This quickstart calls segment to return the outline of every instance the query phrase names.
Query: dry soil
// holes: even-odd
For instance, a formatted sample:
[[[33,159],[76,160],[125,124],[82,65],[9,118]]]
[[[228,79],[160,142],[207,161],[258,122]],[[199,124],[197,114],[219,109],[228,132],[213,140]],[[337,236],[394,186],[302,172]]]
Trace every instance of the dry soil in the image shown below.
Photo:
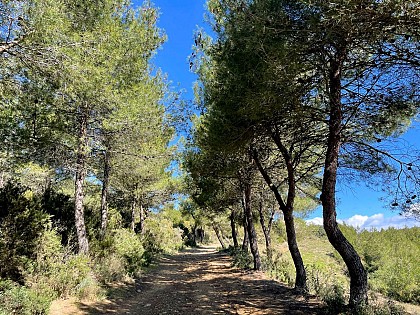
[[[58,301],[54,302],[49,315],[62,315],[73,314],[80,315],[113,314],[136,314],[140,315],[180,314],[184,315],[213,314],[271,314],[303,314],[307,315],[318,314],[322,307],[317,299],[305,297],[296,293],[292,289],[272,280],[267,279],[262,273],[254,272],[245,272],[232,266],[230,257],[216,251],[214,247],[203,247],[184,251],[176,255],[162,258],[157,267],[148,272],[131,284],[117,290],[107,299],[97,302],[77,302],[72,300]]]

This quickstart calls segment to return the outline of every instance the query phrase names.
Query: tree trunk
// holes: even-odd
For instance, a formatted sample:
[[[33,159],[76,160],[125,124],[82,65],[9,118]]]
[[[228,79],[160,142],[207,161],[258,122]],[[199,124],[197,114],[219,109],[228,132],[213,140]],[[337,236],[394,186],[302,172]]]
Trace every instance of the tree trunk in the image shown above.
[[[307,281],[306,272],[301,255],[298,247],[294,225],[293,210],[289,209],[283,212],[286,230],[288,246],[290,252],[295,266],[296,274],[295,284],[295,288],[300,289],[306,291],[307,287],[306,279]]]
[[[253,218],[251,206],[251,187],[250,183],[246,182],[247,183],[243,183],[243,188],[244,208],[247,221],[247,225],[249,241],[250,247],[254,262],[254,270],[261,270],[261,260],[258,248],[258,240],[255,228],[253,222]]]
[[[286,230],[288,246],[290,252],[294,263],[296,273],[295,284],[295,288],[301,290],[307,291],[307,280],[305,267],[298,247],[294,223],[293,212],[293,206],[295,195],[294,173],[290,174],[293,170],[290,166],[290,160],[288,164],[288,181],[289,182],[287,204],[283,200],[276,186],[272,182],[270,177],[263,167],[258,157],[257,151],[254,149],[253,157],[257,167],[267,184],[273,192],[281,210],[283,213]]]
[[[132,231],[135,232],[135,225],[136,213],[137,203],[137,199],[135,195],[133,195],[131,207],[131,222],[130,226]]]
[[[239,246],[237,238],[237,234],[236,229],[234,217],[234,212],[233,209],[230,215],[230,221],[232,237],[235,249],[236,248],[240,247]]]
[[[104,167],[102,187],[101,204],[101,235],[102,239],[105,236],[107,228],[108,218],[108,193],[109,187],[110,165],[110,149],[108,145],[104,153]]]
[[[265,238],[267,257],[268,259],[271,263],[272,258],[271,241],[271,234],[270,236],[271,226],[274,214],[274,210],[271,215],[267,226],[266,224],[263,211],[263,205],[261,201],[259,204],[259,212],[260,222],[263,232]]]
[[[196,234],[197,228],[198,226],[196,222],[195,222],[192,228],[192,242],[193,246],[196,246],[197,245],[196,238]],[[217,233],[215,229],[216,235],[219,239],[219,235],[218,237]],[[223,245],[222,246],[223,248]]]
[[[342,257],[348,269],[350,277],[350,295],[349,304],[352,309],[356,309],[368,302],[367,289],[367,275],[360,258],[354,248],[341,232],[336,221],[336,205],[335,192],[337,176],[338,162],[341,140],[342,120],[343,118],[341,108],[341,71],[346,49],[340,48],[331,63],[329,82],[330,91],[330,110],[329,131],[323,178],[323,182],[321,198],[323,209],[323,222],[325,231],[330,242]]]
[[[143,235],[145,231],[144,226],[144,222],[146,218],[146,216],[144,208],[142,204],[140,204],[140,216],[139,229],[139,233]]]
[[[83,186],[87,171],[86,169],[86,165],[88,150],[87,121],[88,116],[87,109],[86,107],[80,108],[79,119],[79,134],[76,165],[75,192],[75,220],[76,230],[80,254],[88,254],[89,248],[84,218],[84,207],[83,203],[84,199],[84,193]]]
[[[247,219],[244,213],[243,225],[244,231],[244,236],[242,244],[242,250],[244,251],[248,251],[249,244],[248,229],[247,224]]]
[[[5,186],[5,182],[4,177],[5,179],[5,173],[4,171],[0,171],[0,189],[1,189]]]
[[[223,236],[220,231],[218,227],[214,222],[213,224],[213,228],[220,243],[223,249],[226,249],[225,242],[224,244]]]

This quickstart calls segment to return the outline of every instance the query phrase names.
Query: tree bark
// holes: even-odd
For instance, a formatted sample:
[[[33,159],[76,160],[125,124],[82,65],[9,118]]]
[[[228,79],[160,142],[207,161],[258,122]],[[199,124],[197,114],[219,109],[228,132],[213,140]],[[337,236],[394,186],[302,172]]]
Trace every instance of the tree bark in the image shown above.
[[[146,216],[144,208],[142,204],[140,204],[140,217],[139,228],[139,232],[142,236],[143,235],[145,231],[144,227],[144,223]]]
[[[242,244],[242,250],[244,251],[248,251],[249,243],[248,230],[247,223],[247,219],[244,212],[243,226],[244,230],[244,236]]]
[[[132,231],[135,232],[135,224],[136,214],[137,202],[137,198],[134,193],[132,198],[131,211],[131,222],[130,226]]]
[[[345,56],[345,48],[338,48],[337,54],[330,62],[329,86],[330,102],[330,108],[329,131],[325,161],[321,199],[323,208],[323,222],[325,231],[330,242],[342,257],[348,269],[350,277],[350,294],[349,305],[352,309],[356,309],[368,302],[367,289],[367,275],[360,258],[358,254],[354,248],[341,232],[336,221],[336,204],[335,193],[337,177],[338,161],[341,143],[342,122],[343,118],[341,107],[341,71]]]
[[[272,259],[271,238],[271,227],[274,216],[274,210],[272,213],[267,224],[266,224],[263,211],[263,205],[261,201],[259,204],[259,212],[260,222],[263,232],[265,238],[267,257],[270,262]]]
[[[247,182],[243,182],[243,192],[244,206],[245,214],[247,221],[247,225],[249,241],[250,247],[254,262],[254,270],[261,270],[261,260],[258,248],[258,240],[255,228],[253,221],[253,218],[251,206],[251,184]]]
[[[108,193],[109,187],[110,165],[110,149],[108,144],[104,153],[104,167],[102,187],[101,204],[101,235],[102,239],[105,236],[107,228],[108,218]]]
[[[220,231],[219,227],[214,223],[213,224],[213,228],[220,243],[223,249],[226,249],[225,242],[224,244],[223,236]]]
[[[87,108],[81,106],[79,114],[79,135],[77,152],[75,182],[75,221],[79,250],[79,254],[88,254],[89,248],[84,218],[84,207],[83,203],[84,199],[84,191],[83,186],[87,171],[86,169],[86,165],[88,150],[87,121],[88,117]]]
[[[5,182],[4,177],[5,179],[5,175],[4,171],[0,171],[0,189],[1,189],[5,186]]]
[[[258,157],[258,153],[255,149],[253,153],[253,158],[256,165],[267,184],[273,192],[283,214],[286,230],[288,246],[290,252],[294,263],[296,273],[295,284],[295,288],[301,290],[307,291],[307,282],[306,272],[297,242],[293,214],[293,207],[295,196],[295,192],[294,171],[290,163],[286,162],[288,169],[288,190],[287,205],[283,200],[277,188],[273,183],[269,175],[263,167]]]
[[[232,237],[235,249],[236,248],[240,247],[239,246],[237,238],[237,235],[234,215],[234,211],[232,209],[230,216],[230,221]]]

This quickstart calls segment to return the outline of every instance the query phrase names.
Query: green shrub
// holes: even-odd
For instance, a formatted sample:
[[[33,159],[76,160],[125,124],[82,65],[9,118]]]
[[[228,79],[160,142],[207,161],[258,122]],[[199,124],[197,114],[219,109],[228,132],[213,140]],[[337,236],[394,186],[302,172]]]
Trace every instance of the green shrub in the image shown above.
[[[50,223],[49,216],[42,211],[40,200],[33,195],[31,191],[19,185],[14,185],[10,183],[0,190],[0,273],[0,277],[9,279],[23,283],[23,276],[22,272],[26,269],[29,261],[35,258],[38,239],[48,227]]]
[[[292,261],[281,255],[274,254],[271,261],[267,266],[267,273],[272,277],[290,286],[294,286],[295,280],[295,269]]]
[[[403,307],[396,305],[393,301],[389,301],[385,304],[372,303],[357,310],[357,314],[360,315],[405,315],[409,314],[404,311]]]
[[[96,300],[96,299],[105,297],[105,291],[100,285],[98,281],[92,274],[90,274],[82,280],[75,288],[75,293],[74,295],[78,298],[82,300]]]
[[[139,237],[135,233],[130,230],[126,229],[119,229],[114,232],[114,240],[113,249],[116,254],[121,257],[125,259],[126,266],[125,268],[129,274],[133,274],[140,270],[141,267],[144,263],[143,255],[144,253],[144,249]]]
[[[100,257],[95,260],[95,273],[98,277],[99,281],[103,283],[109,283],[115,281],[119,281],[123,280],[127,277],[126,264],[125,259],[115,253],[111,253],[105,256]]]
[[[146,263],[150,263],[155,256],[164,253],[173,253],[183,247],[182,230],[178,228],[174,228],[172,221],[165,218],[163,218],[158,215],[150,215],[145,221],[145,232],[143,238],[143,245],[145,249],[144,257],[146,261]]]
[[[343,287],[339,285],[335,285],[331,286],[325,287],[323,291],[320,296],[322,300],[326,305],[326,310],[327,314],[339,314],[343,312],[346,308],[346,301],[344,293],[345,292]]]
[[[41,315],[48,314],[48,313],[52,298],[41,294],[37,291],[18,284],[9,280],[4,281],[0,281],[0,314],[35,315]]]
[[[418,258],[420,255],[420,248],[419,244],[420,234],[420,228],[411,228],[409,229],[390,229],[379,231],[368,232],[364,231],[359,236],[364,261],[369,271],[369,276],[371,288],[391,298],[404,302],[420,304],[420,264],[418,264]]]
[[[76,241],[75,238],[75,224],[74,205],[74,201],[67,195],[60,193],[55,192],[53,189],[47,189],[43,194],[41,199],[41,203],[43,211],[47,213],[51,216],[52,225],[53,227],[61,237],[61,242],[63,246],[67,244],[72,241]]]
[[[253,264],[253,258],[251,254],[246,250],[244,250],[240,248],[229,247],[228,251],[229,253],[233,258],[233,260],[232,265],[237,267],[241,269],[251,269]]]
[[[382,261],[383,265],[379,269],[372,277],[371,281],[373,288],[389,297],[405,302],[420,303],[420,267],[418,263],[418,258],[410,257],[412,255],[404,255],[402,252],[399,258],[394,257],[395,260],[387,259]]]
[[[27,286],[34,290],[52,298],[58,297],[65,298],[71,296],[77,296],[79,290],[80,284],[90,277],[91,269],[89,265],[90,260],[87,256],[79,255],[75,255],[62,247],[60,238],[54,230],[48,230],[39,238],[39,242],[37,248],[37,254],[35,259],[25,274],[25,282]]]
[[[324,264],[321,260],[315,263],[311,263],[306,265],[307,280],[308,289],[310,293],[315,295],[322,296],[331,290],[331,283],[335,283],[343,287],[347,287],[348,283],[343,275],[333,273],[331,265]]]
[[[95,260],[95,270],[101,282],[107,283],[108,282],[122,280],[128,276],[133,276],[140,272],[142,266],[144,266],[146,262],[144,257],[145,251],[142,243],[138,235],[128,229],[118,229],[109,233],[109,235],[102,241],[98,244],[101,248],[98,256]]]

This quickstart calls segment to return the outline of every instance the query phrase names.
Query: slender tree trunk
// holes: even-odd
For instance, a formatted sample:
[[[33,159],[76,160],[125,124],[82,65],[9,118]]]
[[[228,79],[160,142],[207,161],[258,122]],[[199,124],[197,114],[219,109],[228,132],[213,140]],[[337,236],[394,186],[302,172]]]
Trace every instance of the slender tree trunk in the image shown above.
[[[295,189],[294,176],[288,172],[289,178],[288,196],[287,205],[283,200],[276,186],[272,182],[270,177],[263,167],[258,157],[257,151],[254,149],[253,157],[257,167],[267,184],[273,192],[281,210],[283,213],[286,230],[288,246],[290,252],[294,263],[296,273],[295,288],[301,290],[307,291],[306,272],[297,242],[293,214],[293,204],[295,196]]]
[[[144,208],[142,204],[140,204],[140,218],[139,229],[139,233],[143,235],[145,231],[144,228],[144,222],[146,218],[146,216]]]
[[[226,247],[223,239],[223,235],[222,235],[220,230],[218,226],[214,223],[213,224],[213,228],[220,243],[223,249],[227,248]]]
[[[301,289],[305,291],[307,290],[307,286],[306,279],[307,281],[306,272],[301,255],[298,247],[294,225],[294,221],[293,210],[289,209],[283,212],[286,230],[288,246],[290,252],[295,266],[296,272],[296,277],[295,286],[297,289]]]
[[[267,257],[270,262],[272,258],[271,239],[271,235],[270,235],[272,219],[273,218],[274,212],[272,214],[267,225],[266,224],[263,211],[263,205],[261,201],[259,204],[259,212],[260,222],[263,232],[265,238]]]
[[[0,171],[0,189],[4,187],[5,183],[4,177],[5,179],[5,173],[4,171]]]
[[[196,238],[196,234],[197,228],[198,226],[196,222],[195,222],[192,228],[192,238],[193,246],[196,246],[197,245]],[[219,239],[219,237],[216,233],[216,235]],[[214,231],[216,232],[216,230]],[[214,229],[214,226],[213,227]],[[223,248],[223,245],[222,246]]]
[[[199,232],[200,230],[199,235],[200,243],[203,243],[205,234],[205,232],[202,226],[200,226]]]
[[[329,82],[330,94],[330,110],[329,131],[323,178],[323,182],[321,199],[323,208],[323,222],[325,231],[330,242],[342,257],[348,269],[350,277],[350,295],[349,304],[352,309],[356,309],[368,302],[367,289],[367,275],[360,258],[358,254],[354,248],[341,232],[336,221],[336,208],[335,191],[337,178],[338,160],[341,142],[342,120],[343,118],[341,110],[341,71],[346,49],[340,48],[331,63]]]
[[[136,217],[137,201],[137,197],[134,195],[133,195],[131,207],[131,229],[134,233],[135,231],[135,221]]]
[[[247,251],[248,251],[249,244],[248,229],[247,224],[247,219],[244,212],[243,226],[244,230],[244,236],[242,244],[242,250]]]
[[[89,245],[87,237],[84,216],[84,207],[83,203],[84,199],[84,193],[83,186],[87,171],[86,169],[86,165],[88,150],[87,121],[88,117],[87,107],[80,108],[79,119],[79,134],[77,154],[76,167],[75,190],[75,222],[79,248],[79,254],[88,254],[89,250]]]
[[[230,215],[230,221],[232,237],[234,245],[235,248],[239,247],[238,240],[237,241],[237,236],[234,214],[234,212],[233,209]]]
[[[245,213],[247,220],[247,225],[250,247],[254,262],[254,270],[261,270],[261,260],[258,248],[258,240],[255,228],[253,221],[253,218],[251,206],[251,187],[250,183],[246,182],[243,185],[243,193]]]
[[[101,204],[101,235],[102,239],[105,236],[107,228],[108,218],[108,193],[109,187],[110,165],[110,150],[109,145],[108,145],[104,153],[104,167],[102,187]]]

